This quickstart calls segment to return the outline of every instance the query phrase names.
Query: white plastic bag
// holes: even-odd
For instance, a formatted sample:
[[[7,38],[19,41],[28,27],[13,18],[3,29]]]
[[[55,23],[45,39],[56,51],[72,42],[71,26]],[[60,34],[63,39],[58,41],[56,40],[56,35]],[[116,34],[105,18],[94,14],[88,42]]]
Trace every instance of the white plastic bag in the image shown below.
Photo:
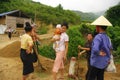
[[[107,72],[111,72],[115,73],[116,71],[116,67],[114,63],[113,56],[112,54],[111,56],[110,63],[107,67],[106,70]]]

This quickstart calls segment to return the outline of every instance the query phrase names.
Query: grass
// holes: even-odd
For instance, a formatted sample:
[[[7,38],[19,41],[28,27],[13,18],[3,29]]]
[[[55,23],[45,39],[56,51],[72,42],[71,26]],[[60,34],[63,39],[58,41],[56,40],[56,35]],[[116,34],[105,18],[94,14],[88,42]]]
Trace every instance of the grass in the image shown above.
[[[42,34],[47,34],[48,30],[48,27],[46,26],[41,26],[43,27],[39,27],[37,31],[37,33],[41,35]]]

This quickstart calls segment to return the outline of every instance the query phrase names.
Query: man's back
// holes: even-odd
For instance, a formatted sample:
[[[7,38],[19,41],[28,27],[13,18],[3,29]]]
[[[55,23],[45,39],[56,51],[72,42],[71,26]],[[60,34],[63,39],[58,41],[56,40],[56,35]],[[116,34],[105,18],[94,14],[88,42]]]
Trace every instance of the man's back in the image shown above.
[[[110,49],[111,47],[109,37],[105,34],[107,33],[100,33],[97,35],[96,36],[93,41],[92,45],[91,56],[91,65],[98,68],[103,69],[106,67],[107,67],[110,57]],[[100,53],[100,51],[103,51],[105,54],[105,56],[101,56]]]

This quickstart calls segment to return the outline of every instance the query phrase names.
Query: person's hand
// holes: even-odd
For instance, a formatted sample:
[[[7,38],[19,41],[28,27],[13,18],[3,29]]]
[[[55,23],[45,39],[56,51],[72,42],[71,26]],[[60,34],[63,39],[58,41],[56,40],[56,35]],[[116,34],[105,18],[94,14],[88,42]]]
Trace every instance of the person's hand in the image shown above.
[[[78,49],[81,49],[81,45],[78,45]]]
[[[64,61],[67,61],[67,57],[65,56],[63,57]]]
[[[78,57],[80,57],[82,54],[83,53],[78,53]]]
[[[101,50],[99,55],[102,56],[106,56],[106,53],[102,51]]]
[[[56,40],[55,38],[55,41],[59,41],[60,39],[61,38],[57,38]]]
[[[26,50],[26,53],[29,54],[32,52],[30,50]]]

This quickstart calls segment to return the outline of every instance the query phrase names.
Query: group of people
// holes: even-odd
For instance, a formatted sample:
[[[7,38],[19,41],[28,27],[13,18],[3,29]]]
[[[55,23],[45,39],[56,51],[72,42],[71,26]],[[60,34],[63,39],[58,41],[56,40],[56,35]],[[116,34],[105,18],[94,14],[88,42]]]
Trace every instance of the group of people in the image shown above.
[[[86,76],[86,80],[104,80],[104,73],[105,69],[109,63],[110,57],[110,49],[112,49],[112,45],[110,44],[110,40],[106,33],[107,26],[112,26],[112,25],[105,17],[101,16],[101,17],[97,19],[97,20],[92,23],[92,25],[96,25],[96,32],[98,33],[93,39],[93,37],[92,33],[88,33],[87,36],[88,41],[86,42],[85,47],[83,47],[79,45],[78,48],[83,50],[85,50],[81,52],[77,55],[79,56],[85,52],[87,52],[88,71],[87,72]],[[59,24],[57,25],[53,36],[51,41],[53,42],[53,48],[55,51],[56,57],[54,61],[53,70],[52,68],[53,75],[53,79],[51,80],[57,80],[57,75],[58,71],[60,71],[60,75],[59,79],[64,79],[64,62],[66,61],[67,57],[68,49],[69,37],[66,32],[68,28],[69,27],[67,23],[62,23],[64,24]],[[25,31],[26,33],[22,36],[21,37],[21,51],[20,56],[23,63],[23,80],[27,80],[26,79],[30,73],[34,72],[33,63],[31,60],[30,61],[28,56],[33,53],[33,42],[37,40],[38,40],[38,38],[35,32],[33,27],[29,24],[27,26],[26,24]]]
[[[21,44],[20,57],[22,61],[23,65],[23,80],[26,80],[29,75],[34,72],[33,61],[32,61],[30,56],[34,53],[34,48],[33,50],[34,42],[37,42],[35,41],[40,40],[35,31],[34,26],[31,26],[30,23],[26,22],[26,25],[24,29],[25,30],[25,34],[20,37],[21,39]],[[63,73],[64,69],[64,60],[66,60],[68,49],[68,44],[69,38],[67,34],[66,35],[66,31],[68,28],[68,24],[66,23],[61,24],[63,25],[58,24],[60,25],[57,25],[57,30],[56,30],[54,35],[51,41],[54,43],[53,48],[54,48],[56,52],[56,56],[53,68],[53,76],[54,80],[58,79],[57,78],[57,73],[60,68],[61,71],[61,78],[65,77],[63,76],[64,72]]]
[[[110,39],[107,35],[106,33],[107,27],[108,26],[112,26],[112,24],[103,16],[100,17],[95,21],[91,24],[94,25],[96,25],[96,30],[97,34],[96,34],[93,39],[93,35],[90,33],[88,33],[87,37],[88,41],[86,42],[85,47],[81,47],[79,44],[78,48],[84,50],[78,54],[79,56],[84,53],[86,52],[87,54],[87,60],[88,70],[86,74],[86,80],[104,80],[104,74],[105,70],[107,67],[110,61],[111,52],[110,52],[112,48],[113,50]]]

